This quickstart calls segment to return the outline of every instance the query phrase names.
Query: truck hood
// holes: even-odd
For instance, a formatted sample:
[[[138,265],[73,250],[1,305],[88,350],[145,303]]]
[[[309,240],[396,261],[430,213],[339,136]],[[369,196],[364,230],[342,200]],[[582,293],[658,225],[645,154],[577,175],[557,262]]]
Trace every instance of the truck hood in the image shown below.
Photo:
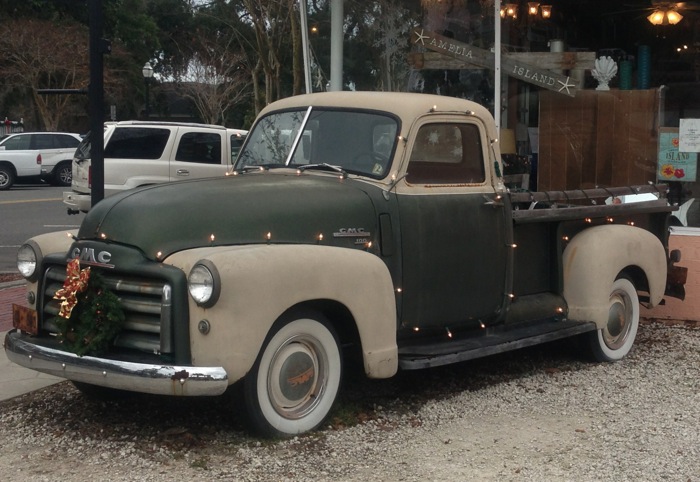
[[[368,241],[376,241],[377,234],[375,209],[367,191],[374,188],[368,184],[327,174],[305,173],[301,175],[272,171],[201,180],[163,184],[130,191],[104,199],[90,210],[81,225],[78,236],[82,240],[100,240],[133,246],[141,250],[149,259],[163,259],[175,252],[196,247],[245,244],[286,243],[320,244],[351,247],[364,247]]]

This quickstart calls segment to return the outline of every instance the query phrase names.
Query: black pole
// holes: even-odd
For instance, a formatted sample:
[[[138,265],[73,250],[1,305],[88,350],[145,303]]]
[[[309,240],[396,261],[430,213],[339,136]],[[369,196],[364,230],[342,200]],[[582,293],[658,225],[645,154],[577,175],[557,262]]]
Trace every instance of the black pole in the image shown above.
[[[145,85],[145,120],[149,120],[150,116],[149,95],[149,83],[150,79],[146,77],[144,77]]]
[[[89,109],[91,140],[91,206],[95,206],[104,196],[104,115],[103,54],[107,44],[102,38],[103,20],[102,0],[89,0],[89,46],[90,80],[88,95],[89,99]]]

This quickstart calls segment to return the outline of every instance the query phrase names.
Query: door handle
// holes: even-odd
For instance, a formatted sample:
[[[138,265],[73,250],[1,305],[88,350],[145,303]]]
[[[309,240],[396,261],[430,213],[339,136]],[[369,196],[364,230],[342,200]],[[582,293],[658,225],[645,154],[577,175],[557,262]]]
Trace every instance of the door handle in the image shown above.
[[[189,176],[190,173],[189,170],[185,169],[178,169],[175,173],[179,176]]]
[[[497,193],[495,196],[491,197],[484,194],[483,197],[485,200],[484,205],[488,206],[499,207],[503,207],[504,205],[502,198],[503,195]]]

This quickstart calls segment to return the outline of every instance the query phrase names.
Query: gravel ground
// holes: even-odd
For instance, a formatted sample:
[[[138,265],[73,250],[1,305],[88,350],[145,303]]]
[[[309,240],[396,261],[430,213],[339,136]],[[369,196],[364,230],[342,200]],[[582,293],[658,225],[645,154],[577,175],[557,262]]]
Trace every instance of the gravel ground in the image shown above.
[[[578,359],[570,343],[553,344],[437,369],[402,373],[390,380],[370,381],[351,374],[337,409],[323,431],[285,441],[256,440],[244,430],[234,398],[172,399],[137,395],[117,401],[89,401],[67,382],[0,404],[0,472],[7,481],[157,481],[166,480],[311,481],[337,480],[414,481],[519,480],[626,481],[700,481],[700,328],[646,323],[641,326],[635,350],[624,360],[613,364],[593,364]]]

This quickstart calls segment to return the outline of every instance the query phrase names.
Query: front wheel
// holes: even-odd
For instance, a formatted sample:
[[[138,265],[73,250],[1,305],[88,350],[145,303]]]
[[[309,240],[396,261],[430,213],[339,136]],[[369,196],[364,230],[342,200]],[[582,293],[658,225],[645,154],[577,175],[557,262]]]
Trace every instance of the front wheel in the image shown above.
[[[630,280],[626,278],[619,278],[613,283],[610,295],[608,321],[603,328],[588,334],[591,352],[594,359],[598,361],[618,361],[627,355],[631,349],[636,336],[639,324],[639,301],[636,289]]]
[[[246,407],[253,428],[262,435],[270,437],[289,437],[315,429],[326,419],[338,394],[342,373],[342,360],[337,336],[331,325],[321,316],[314,314],[280,320],[272,329],[260,354],[253,367],[244,379],[244,394]]]

